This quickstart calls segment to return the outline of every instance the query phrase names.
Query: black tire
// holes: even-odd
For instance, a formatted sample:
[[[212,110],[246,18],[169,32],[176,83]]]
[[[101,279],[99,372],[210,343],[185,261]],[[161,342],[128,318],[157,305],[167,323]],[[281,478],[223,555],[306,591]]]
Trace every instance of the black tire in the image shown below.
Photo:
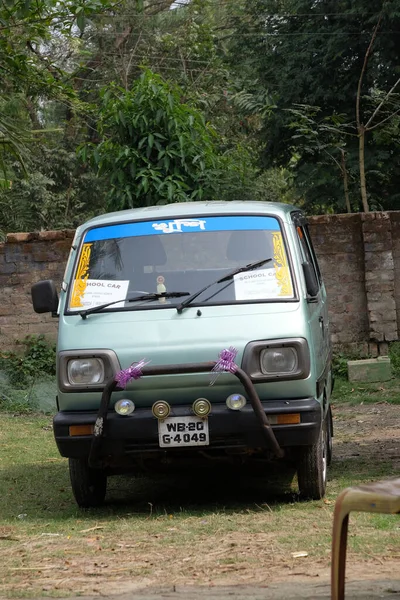
[[[332,461],[333,451],[333,420],[331,407],[329,405],[328,412],[326,417],[327,439],[327,465],[329,466],[330,465]]]
[[[79,507],[84,508],[98,507],[102,505],[105,498],[107,486],[107,476],[104,471],[90,468],[85,459],[69,458],[69,470],[72,489],[75,499]]]
[[[308,499],[318,500],[324,497],[326,489],[327,477],[327,420],[325,420],[322,426],[317,442],[313,445],[301,448],[301,453],[298,462],[297,471],[299,492],[302,497]]]

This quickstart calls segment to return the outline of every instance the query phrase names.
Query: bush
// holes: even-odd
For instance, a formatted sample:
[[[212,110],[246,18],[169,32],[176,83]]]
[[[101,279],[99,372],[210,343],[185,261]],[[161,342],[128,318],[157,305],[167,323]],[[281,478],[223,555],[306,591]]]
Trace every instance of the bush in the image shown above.
[[[341,353],[334,353],[333,357],[332,365],[334,377],[347,378],[348,372],[347,361],[350,359],[345,354]]]
[[[347,379],[348,375],[348,369],[347,365],[348,361],[354,360],[358,360],[369,357],[362,352],[355,350],[352,351],[345,348],[343,350],[339,348],[333,355],[332,365],[333,369],[334,376]]]
[[[400,377],[400,342],[394,342],[390,344],[389,352],[389,356],[391,361],[392,372],[394,376],[399,377]]]
[[[28,336],[22,341],[17,343],[24,347],[23,353],[7,352],[0,355],[0,369],[8,375],[10,383],[19,386],[25,387],[32,383],[38,375],[55,375],[56,369],[56,349],[55,344],[47,341],[43,335],[37,336]]]

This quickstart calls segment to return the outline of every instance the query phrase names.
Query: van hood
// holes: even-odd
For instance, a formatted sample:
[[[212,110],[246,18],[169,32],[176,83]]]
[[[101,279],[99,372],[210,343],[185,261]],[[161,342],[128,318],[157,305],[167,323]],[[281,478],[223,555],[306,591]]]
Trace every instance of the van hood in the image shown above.
[[[269,340],[290,337],[307,337],[304,319],[300,318],[300,302],[285,302],[234,306],[188,307],[179,315],[175,307],[158,309],[95,313],[88,316],[85,320],[77,315],[62,316],[63,323],[59,330],[58,350],[105,349],[114,350],[123,369],[127,367],[145,357],[153,365],[179,364],[217,360],[219,352],[228,346],[233,346],[238,350],[237,361],[240,365],[244,349],[250,341]]]

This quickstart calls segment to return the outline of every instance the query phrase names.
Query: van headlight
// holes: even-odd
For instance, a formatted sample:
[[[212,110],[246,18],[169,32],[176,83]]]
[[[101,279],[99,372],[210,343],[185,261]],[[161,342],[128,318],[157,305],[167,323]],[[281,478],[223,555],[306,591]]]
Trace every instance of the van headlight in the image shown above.
[[[61,392],[85,392],[90,391],[97,392],[101,392],[108,381],[114,378],[116,374],[122,369],[116,354],[112,349],[100,349],[63,350],[58,353],[58,363],[57,367],[58,385]]]
[[[261,372],[267,375],[274,375],[278,373],[295,373],[298,367],[298,357],[296,349],[293,347],[283,347],[279,348],[268,348],[261,351],[260,356],[260,366]]]
[[[310,373],[310,353],[308,344],[306,338],[285,338],[283,339],[254,341],[249,343],[245,349],[242,362],[242,369],[256,382],[261,382],[283,380],[306,379]]]
[[[85,385],[92,385],[104,383],[105,373],[104,364],[102,358],[81,358],[68,361],[67,372],[69,384],[76,385],[82,384]]]

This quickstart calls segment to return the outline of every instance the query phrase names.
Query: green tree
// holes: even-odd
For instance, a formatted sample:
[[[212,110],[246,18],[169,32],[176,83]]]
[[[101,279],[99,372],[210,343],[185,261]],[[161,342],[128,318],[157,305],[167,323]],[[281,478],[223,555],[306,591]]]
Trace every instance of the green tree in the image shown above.
[[[181,101],[182,93],[179,88],[168,83],[149,70],[145,70],[129,91],[114,85],[103,91],[98,126],[101,143],[88,145],[83,150],[84,160],[88,152],[98,169],[98,173],[109,177],[108,207],[117,210],[139,206],[214,197],[218,160],[213,141],[214,132],[204,121],[200,112]]]
[[[397,194],[395,181],[400,177],[399,167],[393,180],[393,165],[384,159],[390,154],[396,165],[400,165],[399,149],[395,139],[373,135],[365,137],[365,161],[360,161],[360,134],[367,123],[385,128],[389,114],[395,119],[399,106],[389,105],[396,100],[395,92],[399,76],[398,70],[400,11],[398,3],[387,0],[328,0],[313,2],[309,0],[254,0],[247,2],[243,14],[237,22],[237,32],[233,44],[232,55],[250,68],[258,79],[258,85],[265,87],[274,99],[276,108],[265,116],[262,132],[264,165],[293,166],[293,155],[298,159],[293,168],[296,173],[302,172],[305,181],[307,169],[310,185],[317,179],[330,193],[334,208],[341,207],[343,193],[340,170],[333,160],[330,165],[321,158],[321,152],[305,153],[305,139],[293,140],[292,117],[289,110],[301,104],[320,108],[320,119],[344,115],[344,122],[353,128],[354,136],[346,138],[346,164],[349,171],[357,177],[358,188],[349,182],[350,202],[356,206],[360,205],[360,184],[363,180],[362,163],[368,180],[368,201],[363,197],[364,209],[371,207],[395,208],[394,199]],[[378,94],[386,103],[379,108],[381,118],[370,121],[380,103],[377,99]],[[359,111],[356,119],[357,98]]]
[[[198,109],[218,134],[214,139],[215,150],[221,158],[222,169],[218,173],[218,192],[216,196],[220,199],[240,199],[282,197],[274,194],[281,187],[274,184],[278,180],[282,183],[287,180],[281,176],[282,170],[264,172],[257,164],[257,131],[261,120],[260,115],[249,114],[245,106],[236,98],[243,87],[242,74],[230,71],[230,66],[226,59],[230,37],[233,31],[231,26],[232,16],[240,12],[240,3],[217,3],[213,0],[194,0],[174,10],[167,10],[166,5],[155,2],[142,13],[129,2],[120,6],[115,17],[97,19],[86,29],[82,39],[90,42],[83,47],[90,50],[90,56],[77,73],[77,85],[82,86],[81,91],[97,106],[98,101],[96,95],[100,86],[117,83],[127,91],[134,85],[144,65],[164,78],[179,85],[181,92],[181,101]]]
[[[74,149],[82,139],[82,125],[88,118],[88,106],[79,97],[72,74],[78,55],[79,41],[88,22],[97,15],[111,12],[114,4],[111,0],[12,0],[0,4],[0,66],[2,74],[2,86],[0,92],[0,221],[0,236],[11,230],[36,229],[55,227],[75,226],[83,215],[92,214],[99,202],[94,201],[91,208],[85,205],[95,199],[90,190],[99,191],[98,179],[94,185],[95,176],[79,166]],[[93,180],[88,186],[84,185],[88,178]]]
[[[41,142],[35,152],[28,155],[26,159],[26,173],[24,177],[19,162],[9,163],[12,182],[9,187],[0,189],[0,241],[10,231],[29,231],[46,229],[75,228],[83,221],[105,211],[105,202],[104,183],[93,171],[82,166],[74,149],[68,151],[63,146],[60,134],[53,134],[53,139],[47,139],[46,143]]]
[[[282,168],[264,168],[257,163],[260,130],[264,119],[259,102],[251,113],[240,101],[240,93],[255,92],[262,102],[265,95],[248,64],[240,58],[237,68],[228,60],[232,37],[235,33],[234,17],[240,17],[245,0],[229,3],[218,3],[213,0],[192,0],[171,11],[172,0],[36,0],[15,0],[0,6],[0,62],[3,86],[0,92],[0,153],[3,160],[3,187],[0,191],[0,230],[4,233],[10,230],[73,227],[83,220],[110,207],[130,206],[134,203],[198,198],[217,199],[287,199],[291,172]],[[172,135],[178,155],[182,148],[175,138],[183,127],[184,157],[159,156],[155,141],[163,147],[167,143],[156,136],[153,142],[144,124],[138,133],[147,139],[139,150],[146,163],[119,158],[119,181],[115,183],[114,197],[104,198],[110,187],[111,170],[103,161],[104,176],[95,178],[100,164],[97,146],[111,151],[112,142],[119,143],[126,153],[132,140],[118,140],[123,127],[111,106],[125,105],[143,70],[143,65],[171,83],[166,86],[174,91],[174,112],[180,115]],[[76,161],[75,149],[91,143],[93,161]],[[182,124],[191,115],[195,126],[185,129]],[[131,177],[135,165],[142,169],[140,179]],[[99,93],[102,88],[113,90],[107,100]],[[153,197],[146,191],[147,185],[158,192]],[[133,186],[139,198],[128,196]],[[26,175],[20,161],[25,154]],[[146,153],[152,142],[153,148],[148,160]]]
[[[25,169],[24,156],[26,150],[21,138],[27,134],[21,128],[17,127],[4,115],[0,115],[0,170],[3,174],[3,178],[0,178],[0,188],[7,189],[10,184],[8,177],[8,168],[7,168],[10,158],[15,158],[22,168]]]
[[[294,156],[291,163],[296,167],[296,172],[299,177],[297,181],[300,185],[302,167],[307,164],[309,158],[313,159],[316,154],[319,158],[317,165],[320,171],[324,168],[335,165],[343,181],[343,190],[345,205],[347,212],[352,212],[349,189],[349,180],[354,181],[354,178],[350,178],[346,151],[349,136],[354,135],[350,126],[344,122],[343,114],[320,118],[321,108],[301,105],[288,110],[294,120],[287,126],[295,131],[291,139],[294,146]],[[302,153],[296,155],[296,146],[302,145]],[[309,181],[315,190],[315,178]],[[328,197],[324,193],[325,203]],[[337,205],[341,208],[338,198]],[[327,209],[329,204],[324,204]]]
[[[382,126],[400,113],[400,97],[395,92],[400,83],[400,77],[390,83],[390,88],[386,93],[381,93],[376,83],[372,89],[372,93],[369,98],[377,101],[370,114],[362,113],[362,93],[363,81],[373,54],[376,38],[380,30],[384,14],[384,5],[375,26],[372,34],[370,43],[366,51],[357,87],[356,106],[356,124],[359,142],[360,188],[363,208],[365,212],[369,211],[367,192],[365,168],[365,145],[366,135],[370,132]]]

